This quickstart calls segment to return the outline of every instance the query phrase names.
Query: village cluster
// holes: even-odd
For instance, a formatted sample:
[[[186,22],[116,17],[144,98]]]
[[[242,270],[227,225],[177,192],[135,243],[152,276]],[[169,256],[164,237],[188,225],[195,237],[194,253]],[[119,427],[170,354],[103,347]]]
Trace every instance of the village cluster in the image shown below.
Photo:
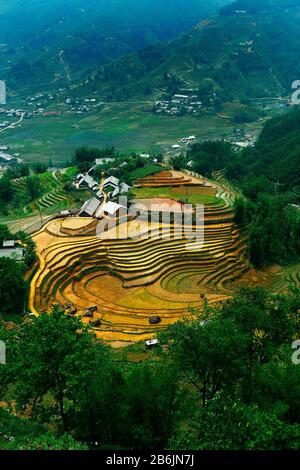
[[[47,93],[39,93],[31,97],[27,97],[25,103],[26,106],[30,107],[30,110],[26,113],[26,117],[30,117],[36,115],[51,116],[60,115],[62,111],[56,110],[49,111],[48,109],[49,105],[59,101],[60,103],[63,102],[68,106],[68,110],[77,114],[81,114],[90,112],[98,108],[104,103],[98,101],[96,98],[72,98],[70,97],[64,98],[65,93],[65,89],[60,88],[57,94]]]
[[[115,201],[117,197],[128,193],[131,189],[131,187],[114,176],[109,176],[100,183],[98,182],[89,174],[94,167],[93,167],[85,174],[81,173],[77,174],[76,178],[73,184],[76,190],[88,190],[92,193],[92,197],[85,201],[80,210],[75,213],[71,211],[61,211],[59,215],[64,216],[77,215],[81,217],[93,217],[97,218],[108,217],[117,217],[122,206]],[[105,163],[100,158],[95,161],[95,167],[99,164],[101,160],[101,164]]]
[[[91,112],[104,104],[94,97],[73,98],[69,97],[65,97],[66,93],[66,88],[59,88],[56,93],[44,92],[46,93],[38,93],[32,96],[27,96],[23,102],[23,109],[12,109],[0,108],[0,114],[8,118],[18,117],[23,114],[26,119],[40,115],[47,117],[50,116],[58,116],[62,114],[62,110],[59,109],[49,110],[49,105],[53,107],[54,103],[64,104],[67,105],[69,111],[77,114],[81,114]],[[6,85],[3,81],[0,84],[0,105],[7,105]],[[10,121],[5,120],[0,123],[0,129],[7,127],[10,123]]]
[[[104,104],[103,102],[99,102],[96,98],[87,98],[77,99],[79,98],[74,99],[69,97],[70,98],[66,98],[65,103],[69,106],[69,110],[78,114],[88,113],[100,107]]]
[[[8,109],[0,108],[0,115],[1,115],[0,119],[4,119],[2,120],[0,120],[0,129],[2,129],[10,125],[12,121],[8,120],[7,121],[7,117],[9,119],[16,117],[20,117],[22,115],[23,111],[19,109]]]
[[[181,115],[190,114],[197,115],[202,110],[203,104],[199,99],[197,93],[196,95],[194,90],[189,90],[189,94],[174,94],[171,99],[164,99],[156,101],[152,111],[156,114],[163,115]]]

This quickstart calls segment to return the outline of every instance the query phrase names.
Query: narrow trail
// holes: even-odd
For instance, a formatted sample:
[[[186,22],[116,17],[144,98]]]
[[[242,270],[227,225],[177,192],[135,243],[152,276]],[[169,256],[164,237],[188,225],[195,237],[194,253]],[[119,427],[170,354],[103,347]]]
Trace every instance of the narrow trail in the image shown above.
[[[71,74],[70,67],[66,61],[65,62],[64,55],[64,50],[61,50],[59,53],[59,58],[61,63],[65,70],[66,75],[68,82],[71,82]]]

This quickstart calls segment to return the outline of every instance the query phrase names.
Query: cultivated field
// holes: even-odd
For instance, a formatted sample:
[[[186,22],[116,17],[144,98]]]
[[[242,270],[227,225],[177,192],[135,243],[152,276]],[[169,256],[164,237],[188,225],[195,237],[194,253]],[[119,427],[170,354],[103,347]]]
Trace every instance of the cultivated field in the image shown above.
[[[194,314],[194,309],[201,310],[205,302],[216,304],[226,299],[230,294],[226,286],[249,269],[245,241],[233,223],[232,203],[235,195],[219,185],[190,175],[176,172],[172,181],[178,192],[182,185],[190,184],[195,192],[209,189],[213,199],[205,204],[204,241],[193,239],[194,230],[204,228],[193,224],[186,228],[185,237],[180,237],[182,229],[176,222],[160,223],[150,227],[148,220],[122,223],[117,229],[131,235],[136,224],[142,229],[138,237],[111,238],[107,236],[100,239],[96,234],[95,220],[87,218],[83,219],[73,218],[50,221],[42,230],[34,235],[39,254],[40,265],[31,285],[31,309],[37,312],[47,309],[54,303],[75,305],[84,322],[90,323],[99,337],[117,346],[152,337],[156,331],[181,318]],[[157,186],[164,184],[165,171],[152,177]],[[157,325],[150,325],[149,318],[154,315],[159,315],[162,321]],[[92,319],[84,316],[89,307],[98,307]],[[101,325],[93,326],[94,320],[101,320]],[[139,180],[142,189],[143,181]]]
[[[215,175],[220,182],[210,182],[193,174],[178,173],[174,175],[174,188],[181,189],[175,183],[184,180],[183,185],[190,184],[194,190],[208,188],[218,202],[212,201],[205,204],[205,216],[201,226],[194,223],[186,227],[182,238],[182,227],[176,223],[159,221],[149,226],[147,207],[141,218],[120,222],[115,234],[112,228],[98,237],[99,221],[91,218],[69,218],[52,220],[33,236],[39,253],[39,268],[31,282],[30,307],[36,314],[51,307],[55,302],[61,305],[72,304],[77,308],[77,315],[96,332],[98,337],[117,347],[151,338],[156,332],[179,319],[193,315],[202,309],[205,303],[215,305],[227,299],[241,286],[265,285],[273,290],[285,291],[292,284],[300,285],[299,266],[290,267],[286,272],[279,268],[257,273],[250,269],[245,240],[234,223],[232,207],[235,196],[233,189],[226,189],[226,182],[221,175]],[[151,177],[156,186],[152,190],[163,190],[166,171]],[[193,238],[194,230],[204,228],[204,242]],[[148,320],[154,315],[160,315],[161,323],[152,326]],[[149,178],[145,178],[145,189],[141,179],[138,183],[141,190],[148,190]],[[97,307],[92,319],[86,315],[89,307]],[[139,235],[133,235],[138,227]],[[121,240],[116,234],[123,234]]]
[[[83,145],[103,147],[109,146],[113,143],[118,150],[127,152],[134,151],[171,151],[171,145],[176,143],[183,137],[193,134],[201,140],[231,136],[235,127],[234,123],[209,112],[198,118],[189,116],[177,117],[169,117],[159,116],[142,111],[145,104],[141,103],[123,102],[125,103],[109,103],[96,113],[78,115],[71,113],[62,105],[58,105],[57,110],[62,112],[61,116],[48,117],[40,116],[24,120],[21,127],[7,130],[5,134],[6,141],[10,143],[12,150],[21,154],[25,161],[42,161],[47,163],[50,156],[55,165],[69,161],[75,149]],[[253,129],[256,124],[240,126]]]

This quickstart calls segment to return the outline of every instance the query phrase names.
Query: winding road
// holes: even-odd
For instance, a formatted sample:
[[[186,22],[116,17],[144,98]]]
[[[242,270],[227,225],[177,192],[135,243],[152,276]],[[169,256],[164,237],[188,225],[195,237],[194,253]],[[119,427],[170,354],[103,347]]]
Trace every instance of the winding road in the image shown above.
[[[6,127],[0,130],[0,134],[1,133],[7,130],[8,129],[13,129],[23,121],[25,115],[24,111],[22,114],[21,112],[21,116],[20,119],[16,122],[10,124]]]

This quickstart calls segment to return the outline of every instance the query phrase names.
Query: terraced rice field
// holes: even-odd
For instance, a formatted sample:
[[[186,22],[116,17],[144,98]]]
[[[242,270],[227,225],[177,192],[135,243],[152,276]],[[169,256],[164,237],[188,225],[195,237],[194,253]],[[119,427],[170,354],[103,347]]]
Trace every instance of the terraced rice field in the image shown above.
[[[148,217],[138,220],[120,222],[117,233],[124,233],[120,240],[111,229],[100,237],[96,234],[98,221],[90,218],[73,218],[52,220],[33,236],[38,248],[40,266],[31,284],[30,307],[35,313],[48,309],[54,302],[63,305],[69,302],[76,306],[84,324],[98,320],[102,323],[96,327],[91,324],[98,337],[117,347],[153,337],[157,331],[181,318],[194,315],[195,309],[201,310],[206,301],[210,304],[217,304],[227,299],[240,283],[256,282],[254,278],[249,277],[249,264],[246,247],[246,242],[233,221],[232,205],[235,195],[222,184],[208,181],[200,177],[176,172],[172,181],[179,188],[191,184],[195,189],[207,186],[218,201],[205,204],[204,220],[187,226],[182,238],[182,227],[175,222],[160,222],[150,225]],[[154,187],[164,188],[166,171],[152,177],[145,178],[147,186],[150,179]],[[191,239],[196,230],[204,229],[204,241]],[[93,320],[84,316],[89,307],[97,307]],[[159,315],[162,321],[157,325],[150,325],[149,318],[154,315]],[[130,236],[135,225],[139,225],[139,236]],[[291,270],[288,276],[296,276],[295,271]],[[141,189],[144,183],[141,179],[138,183]]]
[[[71,197],[69,197],[63,189],[63,184],[61,180],[61,176],[59,172],[48,173],[48,172],[38,176],[43,194],[38,199],[24,207],[24,213],[30,213],[37,210],[45,212],[56,212],[68,208],[73,202]],[[12,181],[13,190],[18,193],[22,199],[26,199],[26,178],[22,177]]]

